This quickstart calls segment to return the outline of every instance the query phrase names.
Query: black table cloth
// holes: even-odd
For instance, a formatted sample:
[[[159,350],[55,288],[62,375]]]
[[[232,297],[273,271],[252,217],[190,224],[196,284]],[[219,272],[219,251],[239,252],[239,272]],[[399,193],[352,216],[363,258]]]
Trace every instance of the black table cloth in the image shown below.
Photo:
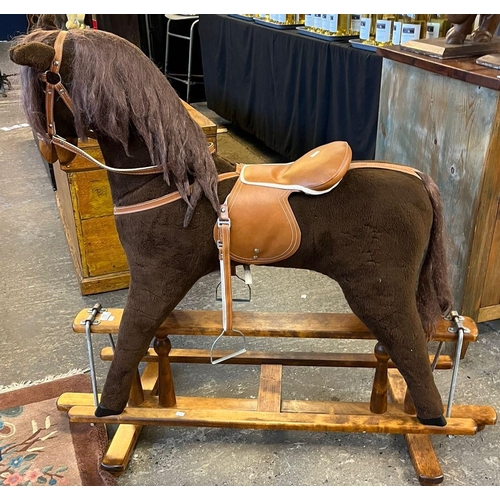
[[[352,48],[349,43],[325,41],[303,35],[296,30],[281,30],[223,15],[202,14],[200,18],[199,29],[207,106],[222,117],[236,124],[262,141],[270,148],[292,161],[318,146],[336,140],[348,141],[353,151],[353,159],[362,160],[374,159],[375,151],[382,58],[373,52]]]

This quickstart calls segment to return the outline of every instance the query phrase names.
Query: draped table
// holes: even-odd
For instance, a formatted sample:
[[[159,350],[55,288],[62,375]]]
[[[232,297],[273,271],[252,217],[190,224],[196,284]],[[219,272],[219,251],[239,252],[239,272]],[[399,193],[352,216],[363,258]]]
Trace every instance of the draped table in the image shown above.
[[[252,134],[278,153],[292,161],[318,146],[333,141],[347,141],[353,149],[353,159],[373,159],[375,153],[382,58],[373,52],[353,48],[348,42],[325,41],[300,34],[296,29],[278,29],[224,15],[201,14],[199,30],[207,106],[219,115]]]

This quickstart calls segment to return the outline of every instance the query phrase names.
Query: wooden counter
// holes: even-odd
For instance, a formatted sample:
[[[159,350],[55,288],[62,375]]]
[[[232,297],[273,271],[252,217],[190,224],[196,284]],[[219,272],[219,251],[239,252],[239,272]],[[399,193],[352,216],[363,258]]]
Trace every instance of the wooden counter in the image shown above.
[[[383,59],[376,152],[375,159],[410,165],[431,175],[436,181],[442,194],[449,244],[450,269],[455,309],[479,322],[500,318],[500,213],[499,209],[500,191],[500,84],[499,71],[476,64],[477,57],[443,60],[405,51],[398,47],[377,49]]]
[[[129,287],[130,278],[127,260],[117,234],[113,212],[113,205],[106,171],[78,156],[67,166],[61,167],[58,163],[54,164],[54,173],[56,181],[56,198],[82,295],[100,293]],[[187,103],[183,103],[191,117],[203,129],[208,141],[217,146],[217,126]],[[102,154],[96,141],[90,140],[85,143],[80,143],[79,147],[96,159],[103,162]]]

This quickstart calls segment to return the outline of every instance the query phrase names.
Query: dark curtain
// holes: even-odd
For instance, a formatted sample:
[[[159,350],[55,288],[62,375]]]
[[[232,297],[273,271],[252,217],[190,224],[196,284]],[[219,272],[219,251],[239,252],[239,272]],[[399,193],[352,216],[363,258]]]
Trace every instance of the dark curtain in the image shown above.
[[[229,17],[227,15],[200,15],[199,29],[207,105],[218,114],[260,139],[269,147],[290,160],[294,160],[318,146],[336,140],[347,141],[351,146],[354,159],[374,159],[375,151],[382,58],[373,52],[352,48],[348,42],[342,43],[319,40],[302,35],[295,30],[279,30]]]

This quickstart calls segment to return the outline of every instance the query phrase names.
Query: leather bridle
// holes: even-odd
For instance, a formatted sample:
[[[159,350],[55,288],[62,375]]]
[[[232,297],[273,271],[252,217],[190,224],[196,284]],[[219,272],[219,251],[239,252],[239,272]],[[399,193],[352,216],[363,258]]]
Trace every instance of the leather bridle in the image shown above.
[[[72,144],[57,134],[54,118],[54,106],[56,93],[57,93],[74,116],[74,107],[70,96],[62,82],[60,72],[64,42],[68,32],[61,30],[57,36],[54,45],[55,54],[49,68],[46,72],[39,75],[40,80],[46,84],[45,94],[46,128],[50,144],[56,146],[60,147],[80,156],[101,168],[111,172],[129,175],[140,175],[159,174],[164,172],[163,167],[158,165],[124,169],[112,167],[100,162],[78,147]],[[215,148],[212,142],[208,146],[211,153],[215,153]]]
[[[62,61],[63,45],[68,31],[61,30],[57,36],[54,45],[55,54],[49,68],[46,72],[39,75],[40,80],[44,82],[46,86],[45,93],[45,107],[47,127],[46,128],[48,137],[51,144],[60,147],[85,158],[85,159],[106,170],[116,173],[131,175],[136,175],[157,174],[163,172],[163,168],[159,165],[125,169],[116,168],[104,164],[100,162],[63,138],[57,134],[54,118],[54,106],[56,94],[59,95],[72,114],[74,114],[74,108],[70,96],[62,82],[60,71]]]

